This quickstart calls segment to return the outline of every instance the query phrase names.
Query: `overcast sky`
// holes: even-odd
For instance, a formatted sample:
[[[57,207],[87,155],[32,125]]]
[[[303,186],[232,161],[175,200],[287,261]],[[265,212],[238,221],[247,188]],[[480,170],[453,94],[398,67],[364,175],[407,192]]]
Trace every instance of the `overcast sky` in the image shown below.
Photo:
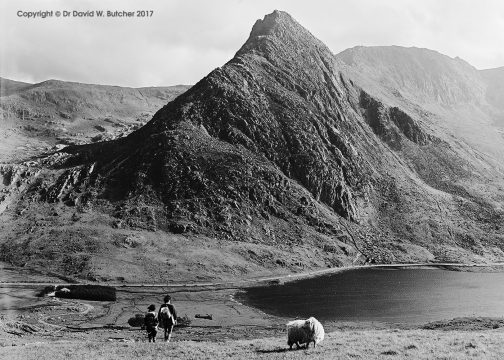
[[[276,9],[287,11],[300,23],[325,43],[335,53],[356,45],[397,45],[429,48],[453,57],[458,56],[480,69],[504,66],[504,1],[497,0],[250,0],[9,0],[0,0],[0,76],[20,81],[37,82],[53,78],[70,81],[138,87],[183,84],[193,84],[214,69],[228,61],[246,40],[255,21]],[[17,11],[60,10],[143,10],[154,10],[153,16],[148,18],[64,18],[28,19],[17,16]]]

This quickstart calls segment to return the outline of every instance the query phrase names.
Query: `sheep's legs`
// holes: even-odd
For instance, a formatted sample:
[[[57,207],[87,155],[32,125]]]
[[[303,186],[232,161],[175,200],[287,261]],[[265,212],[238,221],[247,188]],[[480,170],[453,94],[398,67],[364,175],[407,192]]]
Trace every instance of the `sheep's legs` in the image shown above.
[[[294,344],[296,345],[296,349],[300,349],[301,348],[301,344],[300,346],[299,342],[296,342],[292,343],[288,343],[289,347],[289,348],[291,351]],[[307,348],[307,346],[304,347]]]

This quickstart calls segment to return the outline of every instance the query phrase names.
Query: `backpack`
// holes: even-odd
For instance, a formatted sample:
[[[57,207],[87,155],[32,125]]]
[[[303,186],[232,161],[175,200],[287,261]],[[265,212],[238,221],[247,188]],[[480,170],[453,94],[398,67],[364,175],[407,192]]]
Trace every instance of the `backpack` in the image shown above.
[[[168,306],[164,306],[160,308],[159,315],[159,320],[161,324],[165,325],[169,325],[173,324],[173,316]]]
[[[157,326],[157,320],[154,314],[150,312],[146,314],[144,320],[144,325],[148,328],[152,328],[156,326]]]

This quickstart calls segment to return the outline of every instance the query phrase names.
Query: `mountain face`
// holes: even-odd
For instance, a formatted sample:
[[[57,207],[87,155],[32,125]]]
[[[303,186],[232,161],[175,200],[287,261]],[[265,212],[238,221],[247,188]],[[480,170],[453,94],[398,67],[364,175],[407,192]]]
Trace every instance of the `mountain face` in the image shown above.
[[[358,47],[346,50],[335,56],[342,64],[342,70],[357,83],[367,91],[390,104],[394,104],[411,111],[419,107],[425,112],[432,113],[425,118],[429,125],[440,137],[449,142],[452,136],[462,140],[472,148],[485,154],[486,160],[502,169],[503,163],[492,159],[504,159],[504,139],[502,135],[503,122],[502,107],[500,100],[504,95],[502,87],[502,69],[496,69],[480,71],[459,58],[451,58],[428,49],[393,47]]]
[[[0,112],[2,119],[1,128],[6,146],[1,146],[0,162],[26,158],[26,154],[35,154],[48,147],[59,145],[79,144],[107,140],[123,136],[145,124],[155,111],[188,88],[188,86],[180,86],[136,89],[113,86],[94,85],[51,80],[35,84],[29,84],[0,78]]]
[[[402,96],[424,105],[433,104],[447,106],[459,103],[473,103],[480,102],[484,97],[484,86],[481,81],[479,71],[463,60],[458,58],[453,59],[432,50],[416,48],[407,48],[395,46],[388,47],[357,47],[345,50],[337,55],[338,59],[355,71],[355,78],[362,81],[366,79],[370,83],[378,84],[390,91],[397,90]]]
[[[500,67],[500,68],[484,70],[480,72],[483,79],[487,86],[487,90],[485,94],[486,100],[496,110],[494,114],[494,118],[497,125],[503,130],[504,126],[504,67]],[[501,130],[501,134],[503,131]]]
[[[118,272],[127,257],[133,265],[127,279],[149,277],[168,263],[171,267],[166,276],[232,276],[287,271],[366,262],[502,260],[503,186],[496,162],[446,127],[459,111],[471,108],[471,114],[480,114],[483,124],[489,117],[484,84],[477,70],[466,63],[430,51],[397,49],[350,50],[337,56],[286,13],[277,11],[256,22],[247,41],[231,60],[159,110],[146,125],[126,137],[112,141],[68,147],[36,164],[37,176],[22,176],[23,167],[3,179],[7,188],[19,180],[22,197],[2,215],[15,225],[2,230],[8,235],[3,247],[4,259],[30,265],[51,262],[57,272],[78,267],[77,275],[101,276]],[[54,247],[66,242],[67,255],[55,254]],[[44,219],[34,213],[34,207],[49,211]],[[75,213],[55,220],[49,213]],[[104,231],[100,237],[92,229],[92,225]],[[496,141],[494,151],[501,151]],[[99,260],[106,255],[110,261]]]

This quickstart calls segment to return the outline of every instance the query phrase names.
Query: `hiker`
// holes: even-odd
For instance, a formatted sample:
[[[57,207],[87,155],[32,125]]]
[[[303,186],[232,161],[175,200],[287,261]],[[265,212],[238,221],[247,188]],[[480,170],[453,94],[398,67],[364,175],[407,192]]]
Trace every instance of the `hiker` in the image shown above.
[[[155,310],[155,305],[152,304],[148,306],[148,311],[144,318],[144,325],[146,329],[148,337],[148,341],[151,342],[155,342],[156,337],[157,333],[158,318],[157,318]]]
[[[167,294],[164,298],[164,303],[160,307],[158,315],[159,322],[162,328],[164,328],[164,341],[169,342],[171,338],[172,332],[174,326],[177,322],[177,316],[175,308],[173,304],[171,304],[171,296]]]

